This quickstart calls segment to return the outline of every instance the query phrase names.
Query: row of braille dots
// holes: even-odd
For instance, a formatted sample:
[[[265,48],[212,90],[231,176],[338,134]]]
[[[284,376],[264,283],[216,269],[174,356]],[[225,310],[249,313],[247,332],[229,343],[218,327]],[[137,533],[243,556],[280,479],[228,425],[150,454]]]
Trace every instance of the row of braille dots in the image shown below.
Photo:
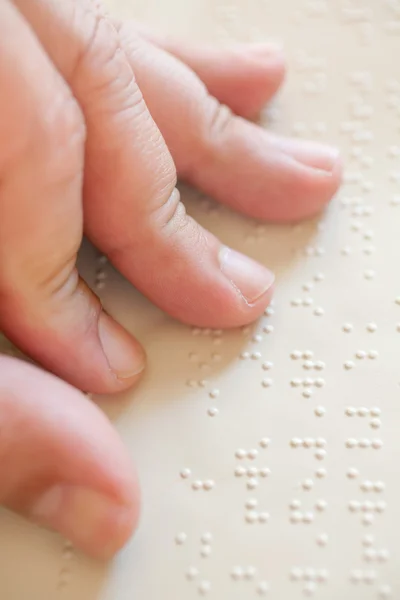
[[[381,416],[381,409],[378,407],[366,408],[368,407],[359,407],[357,408],[352,406],[348,406],[345,410],[345,416],[352,417],[356,416],[364,418],[366,417],[370,417],[370,424],[371,428],[375,429],[379,429],[381,426],[381,421],[379,417]]]
[[[315,361],[313,360],[314,354],[311,350],[299,351],[301,350],[293,350],[290,354],[290,358],[297,361],[302,359],[303,361],[302,367],[306,370],[310,370],[314,369],[318,371],[324,370],[326,366],[324,362],[320,360]]]
[[[311,510],[301,511],[301,501],[296,499],[291,502],[289,506],[290,510],[290,514],[289,519],[291,523],[296,524],[302,523],[307,524],[311,524],[314,520],[314,512]],[[323,499],[319,499],[315,504],[315,509],[319,512],[324,512],[327,507],[327,502]],[[327,541],[328,541],[326,536],[322,535],[318,543],[321,545],[326,545]],[[309,489],[313,488],[313,483]]]
[[[290,577],[291,581],[296,582],[304,582],[303,592],[305,596],[313,596],[318,588],[318,584],[326,584],[329,578],[329,573],[327,569],[319,569],[309,568],[293,567],[290,573]]]
[[[213,537],[210,532],[205,532],[200,539],[200,555],[203,559],[209,557],[212,551],[212,545]],[[184,532],[180,532],[175,538],[175,543],[180,546],[184,544],[187,540],[187,534]]]
[[[107,256],[102,255],[97,258],[96,263],[95,281],[94,284],[96,290],[100,290],[104,288],[105,284],[105,280],[107,277],[107,271],[104,269],[108,261]]]
[[[359,360],[363,360],[367,358],[371,360],[375,360],[379,357],[378,351],[374,350],[364,351],[366,350],[359,350],[355,352],[355,358]],[[356,363],[352,360],[348,360],[344,362],[343,366],[345,370],[350,370],[354,368]]]
[[[253,566],[244,567],[240,566],[235,566],[231,571],[230,575],[232,580],[236,582],[252,582],[255,578],[257,573],[257,569]],[[268,582],[264,580],[258,582],[256,586],[256,590],[257,594],[261,595],[265,595],[270,590],[270,586]]]
[[[373,322],[368,322],[365,327],[367,331],[367,332],[372,333],[376,332],[378,328],[377,324]],[[347,333],[351,333],[352,332],[354,328],[353,324],[349,323],[343,323],[342,328],[343,332]]]
[[[371,448],[377,450],[381,449],[383,445],[383,441],[378,438],[371,439],[367,438],[355,439],[357,438],[348,438],[345,442],[346,447],[350,449],[356,448],[360,448],[364,449]]]
[[[363,524],[367,526],[372,524],[375,519],[375,513],[382,514],[386,509],[387,505],[385,501],[380,501],[374,502],[370,500],[361,501],[355,500],[351,500],[348,504],[348,508],[351,513],[358,513],[361,511],[363,514],[361,520]]]
[[[271,472],[269,468],[265,467],[258,467],[253,465],[247,467],[243,465],[237,465],[234,471],[235,476],[240,477],[247,476],[247,489],[252,490],[256,489],[260,483],[258,477],[267,478]],[[235,457],[240,460],[248,459],[249,460],[255,460],[258,456],[259,453],[257,447],[246,451],[245,449],[240,448],[235,451]],[[270,438],[262,438],[259,443],[260,447],[264,449],[268,448],[271,442]]]
[[[72,543],[69,541],[65,541],[63,547],[62,553],[62,557],[63,563],[59,572],[57,584],[57,590],[60,591],[64,589],[69,584],[71,577],[71,566],[70,564],[74,556],[74,549]]]
[[[258,504],[258,500],[254,498],[249,498],[245,503],[245,521],[250,524],[260,523],[264,524],[268,522],[270,517],[269,513],[265,511],[257,511]]]
[[[211,491],[215,486],[214,480],[208,479],[204,481],[200,480],[195,480],[192,484],[192,488],[194,491],[198,491],[202,489],[205,491]],[[191,478],[191,471],[189,468],[185,468],[180,471],[180,477],[185,480]]]
[[[323,438],[303,438],[305,439],[295,437],[290,440],[291,447],[296,449],[301,447],[306,449],[317,448],[314,455],[318,460],[323,460],[326,456],[326,452],[325,448],[327,444],[326,440]]]

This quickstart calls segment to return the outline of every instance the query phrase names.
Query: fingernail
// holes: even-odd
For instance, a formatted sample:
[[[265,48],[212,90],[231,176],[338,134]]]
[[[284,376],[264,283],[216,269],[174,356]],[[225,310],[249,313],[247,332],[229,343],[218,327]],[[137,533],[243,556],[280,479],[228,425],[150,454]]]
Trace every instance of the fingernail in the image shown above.
[[[249,304],[253,304],[267,292],[273,284],[275,278],[273,273],[257,262],[246,256],[225,246],[220,253],[220,263],[222,271],[230,281],[237,291],[238,290]]]
[[[300,162],[306,165],[329,173],[333,171],[340,161],[340,152],[338,148],[324,144],[307,140],[302,140],[287,138],[276,138],[275,142],[278,146],[280,150],[291,156]]]
[[[35,503],[31,512],[31,517],[41,524],[56,530],[69,539],[78,547],[96,557],[105,559],[109,558],[121,547],[130,531],[132,516],[132,508],[117,504],[110,499],[94,491],[80,487],[56,485],[45,492]]]
[[[98,323],[98,331],[101,344],[110,367],[115,374],[120,379],[127,379],[133,377],[143,371],[145,364],[145,356],[141,347],[129,334],[126,330],[105,313],[101,312]]]

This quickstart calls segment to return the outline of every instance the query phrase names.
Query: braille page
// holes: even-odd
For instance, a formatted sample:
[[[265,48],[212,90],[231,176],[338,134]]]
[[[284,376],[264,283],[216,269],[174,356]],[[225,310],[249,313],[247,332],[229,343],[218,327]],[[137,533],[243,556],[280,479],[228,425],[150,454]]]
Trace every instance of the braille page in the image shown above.
[[[228,0],[227,4],[217,0],[123,2],[114,8],[184,36],[222,43],[273,40],[282,42],[287,50],[290,73],[282,93],[263,115],[264,125],[277,132],[327,141],[341,146],[346,164],[344,186],[325,214],[311,222],[290,226],[273,226],[240,217],[182,186],[182,195],[190,213],[226,243],[265,263],[278,274],[274,301],[257,324],[234,331],[201,330],[177,324],[148,303],[89,245],[83,250],[81,271],[110,311],[141,340],[149,353],[149,369],[140,388],[118,399],[102,398],[101,405],[113,419],[138,467],[143,491],[143,512],[139,531],[112,565],[105,569],[80,555],[70,545],[5,513],[0,520],[0,598],[7,600],[194,600],[200,597],[218,600],[240,600],[264,597],[273,600],[295,600],[309,596],[319,600],[375,600],[400,598],[400,495],[399,472],[400,436],[400,75],[400,2],[396,0]]]

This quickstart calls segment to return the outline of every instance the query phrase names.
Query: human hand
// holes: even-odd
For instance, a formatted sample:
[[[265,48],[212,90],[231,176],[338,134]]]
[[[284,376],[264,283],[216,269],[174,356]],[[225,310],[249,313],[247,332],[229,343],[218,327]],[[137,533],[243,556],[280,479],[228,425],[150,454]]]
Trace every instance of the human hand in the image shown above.
[[[144,353],[137,341],[103,311],[99,301],[78,276],[75,263],[83,232],[140,291],[171,315],[187,323],[211,327],[234,327],[257,319],[270,300],[273,276],[266,268],[229,249],[187,216],[175,186],[177,174],[223,203],[251,216],[278,221],[293,221],[318,212],[338,189],[341,164],[336,150],[315,143],[280,138],[241,118],[255,115],[277,90],[284,76],[283,56],[270,46],[242,47],[225,50],[191,47],[151,35],[134,24],[111,21],[92,1],[8,0],[0,4],[0,182],[0,326],[7,336],[40,364],[80,389],[96,393],[117,392],[134,384],[145,367]],[[108,557],[124,544],[138,518],[138,489],[133,470],[114,431],[100,412],[79,392],[52,376],[4,356],[0,361],[0,412],[7,435],[0,437],[1,503],[59,531],[92,555]]]

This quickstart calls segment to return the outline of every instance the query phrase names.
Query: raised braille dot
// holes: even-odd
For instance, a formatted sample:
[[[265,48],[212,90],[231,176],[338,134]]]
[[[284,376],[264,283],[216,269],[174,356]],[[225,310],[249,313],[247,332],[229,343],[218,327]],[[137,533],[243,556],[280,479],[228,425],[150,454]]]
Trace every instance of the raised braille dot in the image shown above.
[[[302,380],[298,378],[293,378],[290,383],[292,387],[297,387],[301,385],[302,381]]]
[[[307,479],[303,481],[302,486],[304,490],[310,490],[313,488],[314,484],[313,480],[311,479]]]
[[[246,517],[245,518],[247,523],[252,524],[254,524],[258,519],[258,514],[256,511],[252,510],[246,513]]]
[[[200,539],[202,544],[209,545],[212,543],[213,537],[211,533],[210,532],[206,532],[204,533],[203,533]]]
[[[208,545],[203,545],[203,546],[200,551],[200,555],[204,558],[206,558],[210,556],[211,552],[212,551],[210,546]]]
[[[220,390],[216,389],[214,389],[210,391],[209,396],[214,399],[218,398],[220,394]]]
[[[259,475],[264,478],[267,477],[271,474],[271,470],[269,468],[265,467],[260,469],[259,470]]]
[[[362,521],[364,525],[368,525],[367,526],[372,524],[374,520],[374,516],[373,514],[368,512],[369,513],[364,514],[362,518]]]
[[[185,468],[180,471],[180,476],[182,479],[186,479],[190,477],[191,475],[191,470],[189,468]]]
[[[222,358],[221,354],[217,353],[213,352],[215,353],[212,353],[211,357],[214,362],[220,362]]]
[[[246,469],[245,467],[240,465],[236,467],[234,473],[236,477],[241,477],[245,475],[246,473]]]
[[[268,448],[271,442],[272,441],[268,438],[262,438],[260,441],[260,446],[265,449],[266,448]]]
[[[378,352],[375,350],[370,350],[368,353],[368,358],[373,360],[377,358],[378,358]]]
[[[371,482],[372,481],[366,480],[360,485],[361,490],[365,492],[371,492],[373,489],[373,483]]]
[[[245,360],[249,358],[250,358],[250,353],[247,351],[245,351],[240,354],[240,359]]]
[[[320,468],[315,471],[316,476],[320,479],[326,477],[327,473],[326,469],[322,468]]]
[[[324,309],[321,307],[317,307],[316,309],[315,307],[314,314],[316,316],[323,316],[324,314]]]
[[[303,571],[302,569],[298,567],[294,567],[293,569],[292,567],[290,574],[290,578],[294,581],[299,581],[303,579],[304,575]]]
[[[357,412],[358,416],[362,417],[366,417],[369,413],[369,412],[368,408],[364,407],[359,407],[357,410]]]
[[[270,306],[264,310],[264,315],[269,317],[274,315],[275,312],[274,309]]]
[[[256,489],[258,486],[258,480],[254,478],[252,478],[248,480],[247,484],[247,488],[251,490]]]
[[[357,583],[361,582],[363,577],[363,573],[362,571],[357,569],[358,570],[353,570],[350,575],[350,579],[353,583]]]
[[[215,485],[215,482],[212,480],[208,480],[203,483],[203,488],[205,491],[209,491],[213,489]]]
[[[219,413],[219,412],[218,408],[214,407],[210,407],[207,412],[210,417],[214,417],[218,415]]]
[[[299,438],[292,438],[290,442],[290,445],[295,448],[297,448],[302,445],[302,440]]]
[[[203,482],[199,480],[197,480],[192,483],[192,489],[196,491],[201,489],[203,486]]]
[[[247,500],[245,504],[245,507],[250,510],[254,509],[257,507],[258,503],[257,499],[253,498],[251,498]]]
[[[388,585],[384,585],[379,588],[379,598],[384,599],[390,598],[392,595],[392,590],[390,586]]]
[[[269,361],[266,361],[262,363],[262,366],[263,370],[267,371],[273,368],[273,363]]]
[[[351,448],[355,448],[358,444],[357,440],[353,438],[348,438],[346,441],[346,447]]]
[[[291,304],[293,307],[297,307],[301,306],[302,302],[302,299],[300,298],[295,298],[291,300]]]
[[[197,387],[197,383],[196,381],[191,379],[192,380],[187,380],[186,384],[187,386],[192,388]]]
[[[363,449],[368,448],[371,446],[371,440],[370,440],[367,438],[361,438],[358,442],[358,446]]]
[[[289,506],[291,510],[299,510],[301,506],[301,501],[297,499],[293,499],[295,500],[292,500]]]
[[[302,443],[305,448],[310,448],[314,446],[315,444],[315,439],[313,438],[307,438],[309,437],[305,438],[304,439]]]
[[[259,471],[257,467],[253,466],[247,468],[247,476],[251,478],[257,476]]]
[[[323,361],[316,361],[314,365],[314,368],[319,371],[324,370],[326,365],[325,364]]]
[[[348,333],[352,332],[353,328],[353,325],[349,323],[345,323],[342,327],[342,330],[347,333]]]
[[[194,580],[199,574],[199,573],[198,569],[192,566],[188,568],[186,572],[186,578],[189,580]]]
[[[293,511],[290,516],[290,520],[293,524],[297,524],[301,522],[303,517],[302,513],[299,511]]]
[[[305,292],[309,292],[313,289],[314,285],[314,284],[310,282],[306,282],[308,283],[303,284],[302,288]]]
[[[305,389],[302,393],[302,395],[303,397],[308,399],[312,397],[313,393],[312,390],[308,389]]]
[[[203,580],[200,584],[198,588],[198,590],[201,595],[205,595],[209,592],[211,588],[211,584],[209,581],[205,580]]]
[[[376,481],[375,483],[374,481],[373,487],[374,491],[378,493],[383,492],[385,488],[385,486],[384,482],[380,481]]]
[[[367,326],[367,331],[371,333],[375,332],[377,330],[377,326],[376,323],[368,323]]]
[[[382,513],[386,510],[387,506],[387,503],[384,501],[378,501],[375,506],[375,508],[376,512],[381,513]]]
[[[347,471],[347,473],[346,474],[349,479],[354,479],[358,477],[359,476],[359,472],[356,468],[350,467]]]
[[[311,568],[307,568],[304,570],[304,574],[303,579],[306,581],[314,581],[316,578],[316,573],[315,569]]]
[[[254,448],[254,449],[249,450],[247,453],[247,457],[252,460],[254,460],[258,455],[258,450]]]
[[[361,503],[359,501],[353,500],[348,503],[348,507],[351,512],[357,512],[359,511],[361,507]]]
[[[370,426],[374,429],[379,429],[381,427],[381,423],[380,419],[376,418],[372,418],[370,422]]]
[[[259,522],[263,524],[267,523],[269,520],[269,513],[265,512],[261,512],[258,517]]]
[[[315,453],[315,458],[319,460],[323,460],[326,456],[326,450],[322,449],[318,449]]]
[[[273,333],[274,329],[275,328],[271,325],[267,325],[263,327],[263,329],[264,333],[269,334]]]
[[[370,534],[366,534],[363,538],[362,543],[365,547],[369,547],[373,545],[374,541],[374,536]]]
[[[251,359],[254,360],[259,360],[262,356],[260,352],[252,352],[250,356]]]
[[[313,358],[314,357],[314,353],[311,350],[307,350],[302,353],[302,358],[306,360],[309,360]]]
[[[303,367],[305,370],[309,370],[313,368],[315,366],[313,361],[309,360],[305,360],[304,364],[303,362]]]
[[[243,449],[240,448],[236,450],[235,454],[236,458],[240,459],[244,459],[246,456],[246,451]]]
[[[349,406],[350,407],[346,407],[345,412],[346,415],[350,417],[351,417],[355,416],[357,412],[356,408]]]
[[[252,341],[256,343],[260,343],[264,340],[263,339],[262,335],[258,334],[256,334],[252,337]]]
[[[308,511],[303,514],[303,522],[306,524],[312,523],[314,520],[314,514],[310,511]]]
[[[262,385],[264,388],[268,388],[272,386],[273,382],[273,380],[269,378],[264,378],[262,381]]]
[[[367,353],[363,350],[358,350],[355,355],[357,359],[361,359],[361,360],[366,358],[367,357]]]
[[[371,443],[372,447],[375,449],[381,449],[383,445],[383,443],[381,439],[373,439]]]
[[[257,592],[259,595],[263,595],[267,594],[270,588],[270,587],[267,581],[262,581],[258,583],[257,588]]]
[[[187,534],[183,532],[181,532],[175,537],[175,541],[177,545],[182,545],[186,542],[187,538]]]
[[[206,381],[208,380],[203,379],[199,381],[199,386],[203,388],[205,388],[206,387],[208,382]]]
[[[231,576],[233,580],[237,581],[243,578],[244,574],[242,567],[238,566],[236,567],[234,567],[231,572]]]
[[[351,370],[355,365],[353,361],[352,361],[349,360],[344,363],[344,368],[347,370]]]
[[[316,387],[321,388],[325,385],[325,380],[321,378],[317,378],[314,383]]]
[[[322,417],[325,416],[326,412],[326,411],[325,407],[319,406],[317,407],[316,407],[314,411],[316,416],[318,417]]]
[[[253,580],[256,575],[257,571],[257,570],[254,566],[250,566],[246,568],[244,572],[244,578],[248,581],[249,581]]]
[[[366,561],[370,562],[375,560],[377,556],[377,552],[376,550],[372,548],[369,548],[364,551],[363,556]]]
[[[373,571],[366,571],[364,574],[363,578],[365,583],[368,584],[373,584],[376,578],[376,573]]]
[[[317,536],[317,540],[316,540],[318,545],[323,547],[327,545],[329,540],[328,536],[326,533],[322,533]]]
[[[381,414],[381,409],[377,407],[372,407],[370,410],[370,412],[371,416],[375,417],[379,417]]]
[[[388,550],[386,549],[382,549],[377,551],[377,558],[379,562],[385,562],[390,559],[390,554]]]
[[[315,506],[318,511],[323,512],[327,507],[327,503],[325,500],[321,499],[317,501]]]

